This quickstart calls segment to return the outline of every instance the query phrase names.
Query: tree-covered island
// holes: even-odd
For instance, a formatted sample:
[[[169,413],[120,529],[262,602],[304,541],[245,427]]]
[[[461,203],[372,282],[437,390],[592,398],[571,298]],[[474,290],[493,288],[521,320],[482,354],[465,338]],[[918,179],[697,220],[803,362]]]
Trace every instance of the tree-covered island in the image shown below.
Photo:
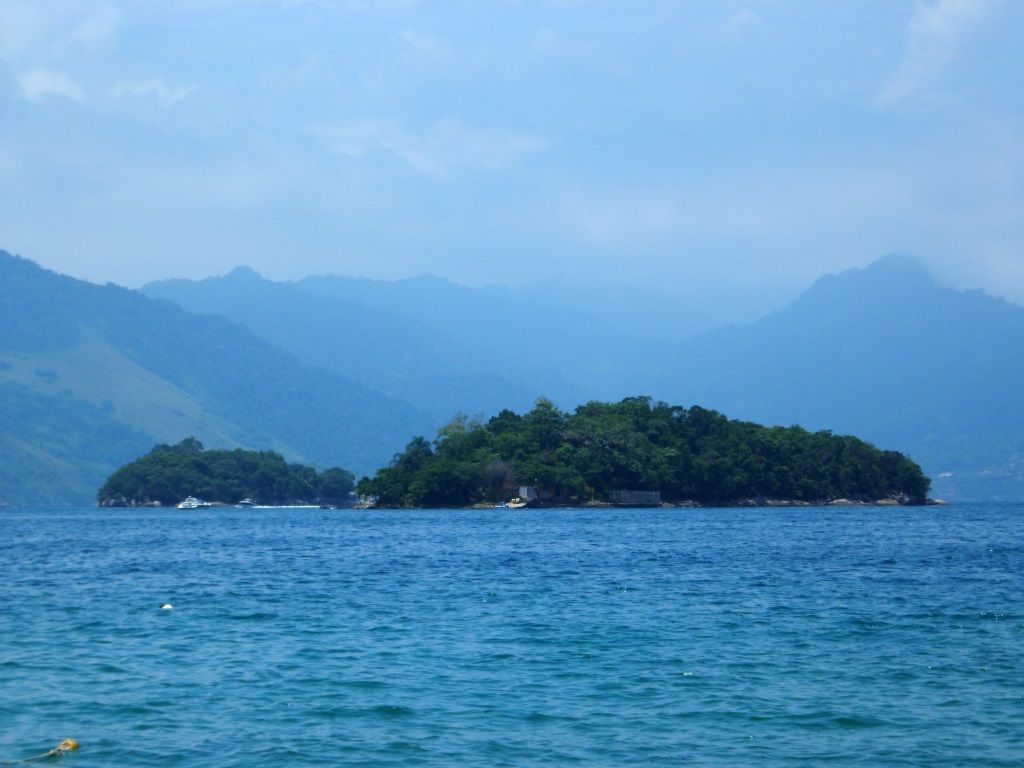
[[[539,504],[563,505],[608,502],[630,497],[629,492],[659,492],[661,502],[728,505],[775,500],[822,503],[838,499],[869,502],[924,503],[931,483],[916,463],[899,452],[881,450],[855,437],[835,435],[828,431],[810,432],[799,427],[770,427],[729,419],[714,411],[695,406],[688,409],[633,396],[615,404],[591,402],[567,414],[543,398],[523,416],[507,410],[483,423],[459,417],[441,429],[433,442],[417,436],[387,467],[358,481],[357,492],[387,507],[431,507],[462,506],[507,500],[525,486],[536,492]]]
[[[139,504],[173,505],[187,496],[195,496],[211,502],[234,503],[246,497],[259,504],[285,504],[300,503],[341,504],[348,501],[354,486],[354,474],[342,469],[332,468],[318,473],[314,467],[287,463],[281,455],[273,451],[227,450],[204,450],[202,443],[194,438],[188,438],[175,445],[158,445],[147,454],[115,471],[98,492],[98,503],[110,506],[129,506]]]

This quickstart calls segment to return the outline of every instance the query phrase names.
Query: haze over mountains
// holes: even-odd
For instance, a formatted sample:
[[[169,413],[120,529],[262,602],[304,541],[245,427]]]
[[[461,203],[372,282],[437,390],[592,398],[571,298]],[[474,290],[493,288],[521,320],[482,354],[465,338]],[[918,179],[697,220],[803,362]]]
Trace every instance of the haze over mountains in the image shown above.
[[[1024,499],[1024,403],[1019,394],[1024,375],[1024,308],[979,292],[939,287],[922,266],[907,257],[889,256],[865,268],[823,277],[788,307],[747,326],[722,329],[691,340],[663,360],[660,377],[677,381],[665,395],[670,399],[700,403],[736,417],[850,433],[913,456],[931,476],[935,495],[972,499]]]
[[[358,301],[319,295],[290,284],[272,282],[241,266],[225,276],[200,281],[170,280],[148,285],[142,290],[149,296],[170,299],[191,312],[222,314],[312,365],[321,366],[412,403],[439,423],[459,411],[486,413],[504,407],[523,407],[532,403],[537,390],[495,370],[494,360],[488,361],[488,351],[417,319]]]
[[[203,281],[164,281],[144,287],[147,294],[169,298],[192,310],[214,307],[311,363],[317,362],[402,398],[442,419],[458,410],[487,414],[546,395],[567,408],[590,399],[616,399],[640,392],[675,403],[705,405],[735,418],[856,434],[916,457],[933,477],[936,493],[963,498],[1024,497],[1024,410],[1014,391],[1024,375],[1024,309],[983,293],[939,287],[924,268],[908,257],[888,256],[865,268],[823,277],[789,306],[756,322],[700,334],[702,323],[676,308],[673,325],[651,334],[642,303],[608,322],[608,297],[594,298],[590,306],[575,293],[568,309],[542,290],[470,289],[431,276],[388,282],[332,276],[311,277],[294,283],[273,283],[246,269]],[[328,355],[321,340],[326,327],[352,327],[343,347]],[[310,308],[304,323],[295,313],[304,301]],[[589,313],[592,306],[606,312],[602,320]]]
[[[99,286],[49,272],[28,261],[0,251],[0,386],[4,395],[0,439],[0,500],[16,504],[90,500],[110,470],[161,442],[175,442],[191,434],[210,446],[274,448],[294,460],[367,472],[387,459],[406,439],[411,428],[418,433],[432,429],[431,420],[408,405],[325,370],[314,370],[242,327],[220,317],[193,315],[175,306],[114,285]]]
[[[1014,392],[1024,376],[1024,309],[988,295],[942,288],[915,261],[890,256],[866,268],[822,278],[789,306],[754,323],[706,332],[707,321],[658,297],[592,286],[559,297],[553,286],[469,288],[428,276],[388,282],[322,275],[288,283],[269,281],[245,267],[202,281],[166,280],[144,286],[144,293],[72,280],[0,251],[0,386],[4,393],[0,446],[10,459],[0,473],[0,499],[16,503],[89,499],[107,471],[158,443],[194,434],[210,447],[274,447],[291,459],[338,465],[363,474],[383,464],[415,434],[430,435],[457,412],[487,416],[503,408],[525,409],[541,395],[568,409],[588,400],[646,394],[674,403],[716,408],[733,418],[851,433],[914,457],[934,480],[934,495],[959,499],[1024,498],[1024,408]]]
[[[617,324],[584,311],[584,301],[565,307],[551,296],[497,286],[473,290],[430,275],[390,282],[332,276],[310,277],[294,283],[273,282],[242,266],[223,276],[199,281],[169,280],[148,284],[141,289],[149,296],[170,299],[191,312],[217,312],[245,326],[309,364],[325,367],[413,404],[442,423],[458,412],[488,416],[504,408],[525,409],[543,394],[568,408],[591,399],[616,398],[642,384],[639,374],[664,350],[664,343],[640,334],[631,319],[640,309],[629,295],[617,308],[623,319]],[[678,339],[690,330],[680,325],[660,331]]]

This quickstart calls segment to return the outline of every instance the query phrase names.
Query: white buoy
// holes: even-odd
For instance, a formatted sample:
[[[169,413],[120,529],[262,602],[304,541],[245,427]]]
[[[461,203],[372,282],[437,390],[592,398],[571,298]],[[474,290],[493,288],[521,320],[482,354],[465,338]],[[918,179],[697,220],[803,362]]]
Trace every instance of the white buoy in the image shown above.
[[[160,606],[161,609],[165,610],[169,610],[173,609],[173,605],[169,603],[165,603]]]

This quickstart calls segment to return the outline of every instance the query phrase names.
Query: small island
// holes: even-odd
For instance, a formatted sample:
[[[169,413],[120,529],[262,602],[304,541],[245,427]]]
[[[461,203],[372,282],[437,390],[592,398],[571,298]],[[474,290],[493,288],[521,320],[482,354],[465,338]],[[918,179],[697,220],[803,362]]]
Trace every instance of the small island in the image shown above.
[[[356,484],[361,497],[380,507],[430,507],[495,506],[515,498],[514,506],[657,505],[716,506],[806,504],[926,504],[930,481],[916,463],[901,453],[879,449],[856,437],[835,435],[828,431],[811,432],[799,427],[770,427],[726,418],[721,413],[695,406],[688,409],[634,396],[617,403],[590,402],[567,414],[544,398],[523,416],[506,409],[484,423],[459,416],[440,430],[432,442],[418,436],[387,466]]]
[[[163,506],[174,505],[189,495],[222,504],[234,504],[243,499],[262,505],[310,504],[339,505],[348,503],[354,486],[354,474],[342,469],[331,468],[318,473],[312,466],[287,463],[281,455],[273,451],[227,450],[205,450],[201,442],[191,437],[175,445],[158,445],[145,455],[117,469],[99,490],[97,496],[99,504],[105,506]]]

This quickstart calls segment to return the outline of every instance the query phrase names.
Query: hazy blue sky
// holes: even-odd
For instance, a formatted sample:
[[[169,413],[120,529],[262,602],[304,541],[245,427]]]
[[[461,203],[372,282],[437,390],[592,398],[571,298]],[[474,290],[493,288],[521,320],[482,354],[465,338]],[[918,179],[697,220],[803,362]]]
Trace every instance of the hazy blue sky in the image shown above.
[[[916,254],[946,280],[1024,299],[1024,2],[976,0],[821,2],[385,2],[241,1],[63,2],[4,0],[0,5],[0,246],[77,276],[132,285],[164,276],[203,276],[244,262],[278,279],[322,271],[393,278],[427,271],[472,283],[530,281],[554,275],[657,282],[666,291],[708,290],[740,302],[758,294],[786,296],[823,272],[866,263],[889,251]]]

